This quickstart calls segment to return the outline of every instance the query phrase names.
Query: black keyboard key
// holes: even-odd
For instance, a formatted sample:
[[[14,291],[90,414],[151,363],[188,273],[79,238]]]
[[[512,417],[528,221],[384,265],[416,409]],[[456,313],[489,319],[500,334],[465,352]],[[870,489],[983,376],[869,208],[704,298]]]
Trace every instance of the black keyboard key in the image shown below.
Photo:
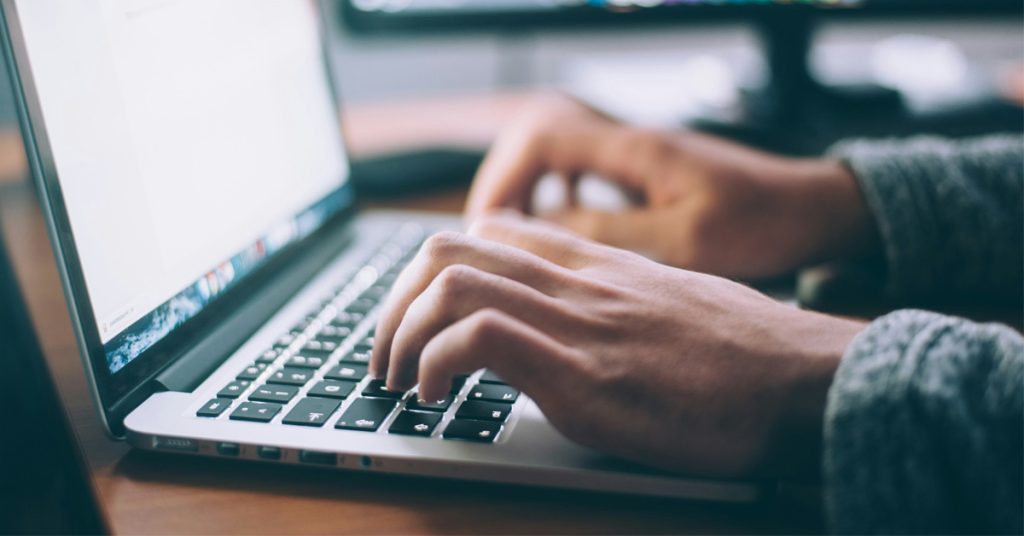
[[[319,427],[323,425],[339,406],[341,402],[336,400],[321,398],[305,398],[297,403],[293,409],[286,415],[282,421],[284,424]]]
[[[325,374],[325,379],[344,380],[359,380],[367,375],[367,366],[364,364],[354,364],[344,363],[333,368]]]
[[[378,286],[382,287],[386,289],[390,289],[394,285],[401,270],[400,269],[396,270],[392,270],[380,276],[374,286]]]
[[[329,325],[324,327],[321,331],[316,334],[315,339],[321,341],[326,341],[338,344],[342,343],[345,339],[351,335],[353,329],[346,327]]]
[[[351,329],[355,328],[363,319],[365,315],[359,313],[341,312],[329,323],[333,326],[344,327]]]
[[[230,420],[238,420],[258,422],[264,423],[269,422],[282,410],[281,404],[254,402],[244,402],[230,416]]]
[[[486,369],[485,371],[479,380],[481,383],[498,384],[508,384],[504,380],[492,371]]]
[[[229,399],[215,398],[206,403],[204,406],[197,411],[197,416],[202,417],[214,418],[219,416],[231,405],[232,401]]]
[[[314,339],[302,346],[298,353],[303,355],[312,356],[328,357],[338,348],[338,344],[333,342],[316,340]]]
[[[391,391],[386,388],[385,380],[381,379],[376,379],[369,382],[362,392],[362,396],[367,397],[378,398],[401,399],[405,393],[401,391]]]
[[[317,318],[318,314],[310,314],[292,328],[292,333],[302,333],[306,331],[309,327]]]
[[[351,394],[357,384],[356,382],[352,381],[325,380],[318,383],[308,391],[308,395],[313,396],[339,399],[343,399]]]
[[[470,400],[466,400],[459,408],[456,414],[457,418],[464,419],[487,420],[501,422],[507,420],[512,408],[511,404]]]
[[[352,404],[342,415],[334,426],[339,429],[370,431],[377,430],[397,404],[394,400],[382,399],[357,399]]]
[[[443,433],[444,439],[452,439],[479,442],[490,443],[494,441],[500,430],[501,424],[496,422],[475,420],[455,419],[449,423]]]
[[[280,349],[271,349],[266,351],[257,358],[255,362],[260,363],[269,364],[274,362],[280,355]]]
[[[519,397],[519,391],[509,386],[494,384],[479,384],[474,386],[466,398],[472,400],[477,400],[512,403]]]
[[[395,419],[389,428],[388,432],[394,434],[424,436],[430,436],[434,429],[441,420],[443,414],[411,411],[402,411]]]
[[[373,346],[373,338],[368,338],[355,345],[352,351],[355,353],[363,353],[368,354],[372,352]]]
[[[236,378],[239,380],[256,380],[268,366],[267,364],[257,362],[245,368]]]
[[[268,384],[256,388],[248,397],[250,401],[255,401],[281,403],[283,404],[288,402],[298,393],[299,387],[290,385],[279,385]]]
[[[302,386],[310,380],[315,371],[308,369],[289,367],[284,367],[271,375],[267,382],[269,383]]]
[[[295,355],[288,359],[286,366],[291,367],[318,369],[326,363],[326,357],[319,356],[299,355]]]
[[[365,365],[369,363],[371,357],[371,353],[369,350],[363,351],[358,351],[358,346],[357,349],[347,353],[340,361],[342,363],[360,364]]]
[[[407,409],[423,411],[440,412],[446,411],[450,406],[454,400],[454,395],[449,395],[442,400],[428,401],[419,400],[417,396],[413,396],[406,404]]]
[[[387,294],[388,290],[388,286],[382,285],[378,282],[364,291],[360,297],[360,299],[376,303],[379,303]]]
[[[237,398],[248,388],[252,381],[244,380],[235,380],[230,383],[219,392],[217,396],[219,398],[228,398],[232,399]]]
[[[469,376],[464,375],[460,375],[453,378],[452,383],[450,390],[450,394],[456,394],[460,392]]]

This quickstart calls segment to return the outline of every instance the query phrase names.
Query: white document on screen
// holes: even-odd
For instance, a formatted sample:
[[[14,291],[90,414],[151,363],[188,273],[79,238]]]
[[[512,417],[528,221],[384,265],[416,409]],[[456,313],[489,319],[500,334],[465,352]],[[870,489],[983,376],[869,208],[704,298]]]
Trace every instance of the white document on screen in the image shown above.
[[[29,0],[16,5],[59,179],[99,329],[104,342],[216,266],[253,243],[278,222],[287,220],[340,186],[347,166],[324,68],[317,15],[311,2],[288,0],[87,0],[45,1]]]

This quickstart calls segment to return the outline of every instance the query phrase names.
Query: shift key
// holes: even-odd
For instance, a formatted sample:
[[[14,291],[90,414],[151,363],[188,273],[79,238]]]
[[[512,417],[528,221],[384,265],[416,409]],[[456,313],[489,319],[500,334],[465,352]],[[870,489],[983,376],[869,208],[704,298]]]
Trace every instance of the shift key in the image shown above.
[[[354,401],[350,407],[344,412],[337,422],[335,427],[339,429],[370,431],[376,431],[389,414],[397,405],[397,401],[392,399],[371,399],[361,398]]]

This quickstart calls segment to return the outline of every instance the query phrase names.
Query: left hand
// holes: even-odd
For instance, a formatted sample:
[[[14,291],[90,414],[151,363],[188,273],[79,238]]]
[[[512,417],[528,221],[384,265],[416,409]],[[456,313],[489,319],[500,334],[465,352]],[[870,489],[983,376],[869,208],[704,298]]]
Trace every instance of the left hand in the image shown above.
[[[379,377],[386,373],[388,389],[406,390],[418,383],[421,399],[443,399],[453,376],[488,367],[532,398],[555,427],[576,442],[625,458],[682,472],[719,476],[786,475],[816,471],[825,397],[842,352],[864,324],[800,310],[777,302],[749,288],[724,279],[664,266],[632,253],[594,243],[551,225],[506,215],[476,221],[468,235],[448,232],[430,238],[396,283],[380,315],[370,372]]]

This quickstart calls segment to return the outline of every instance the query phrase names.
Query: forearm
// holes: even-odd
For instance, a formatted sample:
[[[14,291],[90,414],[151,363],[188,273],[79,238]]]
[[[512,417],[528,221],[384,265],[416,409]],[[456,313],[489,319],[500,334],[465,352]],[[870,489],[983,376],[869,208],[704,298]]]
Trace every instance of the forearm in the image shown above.
[[[938,299],[986,303],[1020,303],[1024,265],[1024,231],[1024,145],[1021,137],[996,136],[961,142],[930,138],[918,138],[904,141],[854,142],[841,144],[830,151],[830,156],[845,163],[855,175],[868,210],[877,228],[887,268],[887,290],[892,297],[905,302],[922,303]]]
[[[851,342],[832,384],[826,412],[824,469],[827,505],[834,531],[848,533],[899,532],[1020,532],[1022,528],[1022,421],[1024,410],[1024,342],[1018,334],[1003,326],[974,324],[968,321],[919,311],[898,311],[874,322]]]

